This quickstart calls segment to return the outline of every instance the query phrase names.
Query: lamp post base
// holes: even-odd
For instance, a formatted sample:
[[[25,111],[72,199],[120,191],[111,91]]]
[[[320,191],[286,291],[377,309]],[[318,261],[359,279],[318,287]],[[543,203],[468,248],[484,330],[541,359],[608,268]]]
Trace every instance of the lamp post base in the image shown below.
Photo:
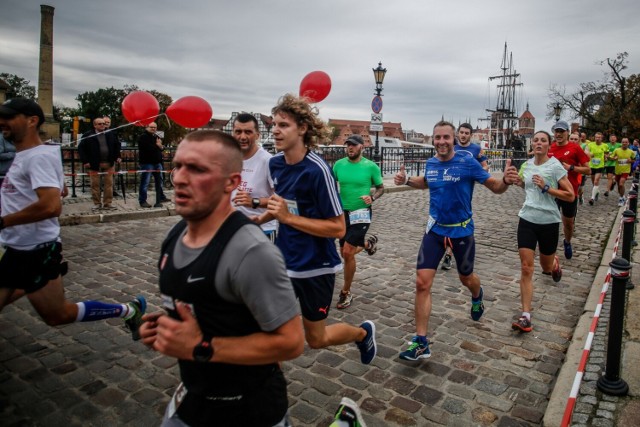
[[[597,384],[597,388],[604,393],[608,395],[617,396],[624,396],[628,394],[629,388],[628,384],[622,379],[613,380],[608,380],[605,375],[598,379]]]

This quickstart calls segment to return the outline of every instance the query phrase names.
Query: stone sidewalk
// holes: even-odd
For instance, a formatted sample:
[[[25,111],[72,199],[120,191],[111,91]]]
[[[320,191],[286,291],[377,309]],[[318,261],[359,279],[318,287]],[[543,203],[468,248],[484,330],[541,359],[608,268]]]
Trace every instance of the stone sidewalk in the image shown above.
[[[380,238],[379,251],[373,256],[359,255],[352,307],[344,311],[333,309],[328,319],[358,324],[367,318],[376,322],[379,354],[370,366],[361,366],[356,346],[341,346],[320,350],[306,349],[300,358],[283,364],[289,384],[290,412],[295,426],[328,426],[341,396],[347,396],[359,402],[368,426],[488,425],[501,426],[541,425],[550,408],[564,407],[567,396],[551,397],[573,337],[586,335],[579,329],[593,287],[601,288],[598,278],[600,267],[611,259],[606,249],[620,211],[614,198],[602,198],[597,205],[580,207],[572,261],[562,259],[564,276],[558,285],[536,268],[533,322],[535,331],[525,336],[512,331],[509,324],[520,312],[518,279],[520,265],[515,242],[518,212],[523,201],[523,191],[514,187],[499,197],[476,185],[474,212],[476,227],[476,271],[484,283],[486,312],[479,323],[469,319],[470,298],[459,283],[455,270],[438,273],[433,290],[433,312],[429,331],[433,355],[429,360],[416,364],[398,361],[397,355],[414,333],[413,310],[415,256],[423,233],[428,200],[427,192],[395,190],[386,182],[391,191],[375,203],[373,231]],[[177,382],[177,363],[134,342],[117,320],[50,328],[41,321],[25,299],[5,308],[0,315],[0,425],[14,426],[97,425],[156,426]],[[140,209],[135,195],[127,195],[127,203],[117,198],[118,212],[93,215],[86,197],[65,201],[63,224],[81,224],[62,228],[64,254],[71,267],[65,279],[66,294],[71,300],[96,299],[124,302],[141,293],[147,297],[152,310],[160,306],[156,265],[159,245],[168,228],[177,221],[170,203],[161,209]],[[616,423],[637,408],[637,385],[629,381],[623,369],[622,377],[630,382],[631,397],[610,398],[595,391],[581,394],[576,412],[581,425],[634,425]],[[599,331],[594,342],[595,361],[587,368],[594,379],[604,367],[601,351],[605,331]],[[627,333],[624,358],[637,357],[638,331]],[[337,276],[336,296],[343,279]]]

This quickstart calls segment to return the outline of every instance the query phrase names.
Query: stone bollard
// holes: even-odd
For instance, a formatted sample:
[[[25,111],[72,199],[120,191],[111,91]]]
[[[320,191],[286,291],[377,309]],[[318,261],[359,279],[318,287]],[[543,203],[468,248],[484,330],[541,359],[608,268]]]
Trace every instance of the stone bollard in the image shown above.
[[[601,391],[606,394],[617,396],[622,396],[627,395],[629,388],[628,384],[619,376],[620,372],[622,339],[625,311],[625,297],[626,292],[625,285],[631,270],[631,266],[628,261],[622,258],[616,258],[610,263],[612,282],[612,290],[610,308],[610,317],[605,372],[603,376],[598,379],[597,384],[597,388]]]

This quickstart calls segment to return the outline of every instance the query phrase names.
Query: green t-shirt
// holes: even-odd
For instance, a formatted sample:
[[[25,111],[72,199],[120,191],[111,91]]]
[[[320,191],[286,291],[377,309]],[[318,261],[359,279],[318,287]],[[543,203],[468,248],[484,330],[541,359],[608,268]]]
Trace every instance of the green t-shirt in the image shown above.
[[[628,148],[626,149],[618,148],[612,153],[612,157],[616,157],[615,164],[615,174],[618,175],[625,173],[630,174],[633,161],[632,161],[636,156],[634,151]]]
[[[621,143],[616,142],[616,143],[607,142],[606,144],[609,148],[609,153],[613,153],[616,149],[621,147]],[[617,164],[615,160],[608,160],[604,162],[606,167],[614,166]]]
[[[600,169],[604,168],[604,164],[605,153],[608,153],[608,145],[602,142],[599,146],[596,142],[590,142],[588,145],[588,149],[591,156],[591,160],[589,164],[590,168],[595,169]]]
[[[336,162],[333,167],[335,177],[338,182],[340,190],[340,196],[344,209],[348,211],[353,211],[370,207],[360,197],[369,195],[371,186],[377,186],[382,185],[383,181],[380,169],[375,163],[370,160],[363,157],[356,163],[352,162],[346,157]]]

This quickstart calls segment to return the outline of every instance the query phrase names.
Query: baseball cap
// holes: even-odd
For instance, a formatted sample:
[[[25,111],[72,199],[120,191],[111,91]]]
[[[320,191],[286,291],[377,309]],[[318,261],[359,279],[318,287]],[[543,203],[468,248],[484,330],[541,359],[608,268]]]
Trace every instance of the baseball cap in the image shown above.
[[[355,135],[355,134],[350,136],[346,139],[345,144],[355,144],[353,145],[359,144],[363,145],[364,143],[363,138],[359,135]]]
[[[560,129],[565,131],[569,131],[569,126],[567,122],[563,120],[559,120],[553,125],[552,130],[553,131]]]
[[[29,117],[34,116],[38,116],[39,120],[39,125],[41,125],[45,120],[44,114],[42,108],[33,100],[26,98],[18,97],[20,98],[14,98],[6,101],[0,105],[0,117],[7,118],[11,118],[19,114],[23,114]]]

